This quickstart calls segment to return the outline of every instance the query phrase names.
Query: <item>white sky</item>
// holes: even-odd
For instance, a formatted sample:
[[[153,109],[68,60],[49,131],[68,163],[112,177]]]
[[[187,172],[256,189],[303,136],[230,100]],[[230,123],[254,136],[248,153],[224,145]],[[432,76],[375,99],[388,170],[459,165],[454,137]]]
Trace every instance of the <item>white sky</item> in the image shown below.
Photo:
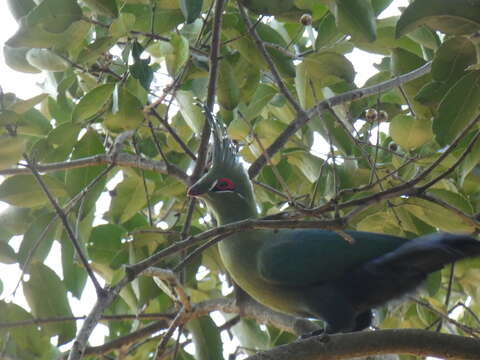
[[[25,74],[12,70],[5,64],[3,56],[3,51],[0,52],[0,84],[4,93],[11,92],[24,99],[40,94],[42,90],[35,84],[42,81],[43,75]],[[4,291],[0,295],[0,299],[4,299],[11,300],[28,309],[27,305],[20,287],[15,296],[11,296],[12,292],[20,277],[20,271],[17,265],[8,265],[0,264],[0,278],[4,286]],[[364,53],[357,51],[347,56],[354,63],[357,74],[356,82],[359,86],[376,71],[373,67],[371,63],[378,62],[381,57],[377,56],[368,56]],[[3,48],[3,43],[16,32],[17,24],[11,15],[7,5],[5,1],[0,0],[0,24],[2,24],[2,31],[0,31],[0,43]],[[71,305],[75,315],[87,315],[94,303],[95,293],[92,286],[87,281],[87,287],[81,302],[70,297]],[[103,343],[103,337],[106,333],[103,325],[99,325],[91,338],[92,345]],[[59,260],[59,256],[48,256],[46,264],[56,271],[61,276],[61,266]],[[395,0],[394,4],[384,16],[396,14],[396,9],[400,6],[406,6],[409,0]],[[10,244],[16,249],[19,245],[21,239],[11,240]],[[59,247],[55,242],[53,254],[59,254]],[[0,202],[0,210],[6,206]]]

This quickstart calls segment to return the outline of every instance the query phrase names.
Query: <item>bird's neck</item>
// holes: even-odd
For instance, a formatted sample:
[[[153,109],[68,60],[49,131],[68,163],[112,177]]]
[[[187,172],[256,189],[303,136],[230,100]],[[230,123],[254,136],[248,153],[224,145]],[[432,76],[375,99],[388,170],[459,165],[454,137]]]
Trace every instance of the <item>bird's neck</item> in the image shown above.
[[[251,192],[244,195],[236,193],[228,194],[224,194],[220,197],[213,195],[205,198],[207,205],[215,217],[219,225],[223,225],[251,218],[257,218],[258,214],[254,197],[253,192]]]
[[[230,204],[226,203],[221,209],[214,211],[216,217],[219,224],[223,225],[251,218],[257,218],[258,215],[255,203],[241,202],[243,203],[236,203]]]

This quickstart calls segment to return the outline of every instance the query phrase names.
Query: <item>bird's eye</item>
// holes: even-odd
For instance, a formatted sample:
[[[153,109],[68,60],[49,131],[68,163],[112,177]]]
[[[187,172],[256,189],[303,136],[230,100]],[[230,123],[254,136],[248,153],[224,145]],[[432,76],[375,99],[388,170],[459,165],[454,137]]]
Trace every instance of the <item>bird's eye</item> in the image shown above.
[[[232,191],[234,190],[234,186],[233,181],[227,178],[219,178],[216,183],[212,190],[213,191]]]

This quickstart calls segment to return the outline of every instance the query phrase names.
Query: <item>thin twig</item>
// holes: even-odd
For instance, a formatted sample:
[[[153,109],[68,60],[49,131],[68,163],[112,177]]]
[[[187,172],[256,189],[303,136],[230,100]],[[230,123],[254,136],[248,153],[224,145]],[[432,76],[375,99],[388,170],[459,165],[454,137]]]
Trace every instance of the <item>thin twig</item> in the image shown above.
[[[170,125],[167,120],[160,116],[156,110],[152,108],[150,113],[156,118],[160,121],[165,128],[172,137],[182,149],[190,158],[196,161],[198,159],[197,158],[181,138],[178,134]],[[167,169],[168,167],[168,162],[167,164]]]
[[[138,275],[143,275],[147,276],[154,277],[167,283],[173,288],[177,296],[176,300],[182,305],[186,312],[190,312],[191,308],[190,300],[183,287],[183,286],[172,270],[168,269],[163,269],[155,267],[149,267],[143,271]]]
[[[32,160],[31,161],[27,154],[23,154],[24,158],[27,163],[29,168],[40,186],[54,208],[64,227],[79,257],[82,264],[86,270],[95,288],[98,297],[103,296],[103,290],[94,273],[77,239],[65,213],[51,193],[43,180],[40,175]]]
[[[297,114],[307,116],[307,115],[298,102],[294,98],[283,81],[277,68],[271,57],[268,53],[263,42],[258,35],[255,28],[249,18],[242,3],[237,0],[237,4],[239,9],[240,14],[249,31],[251,36],[255,43],[259,51],[262,55],[267,64],[270,71],[281,93],[287,101],[293,108]]]
[[[456,326],[465,332],[476,338],[478,338],[480,334],[480,330],[475,329],[467,326],[449,317],[448,314],[445,314],[439,311],[426,302],[413,297],[410,297],[411,300],[420,305],[426,308],[448,322]]]
[[[161,341],[158,346],[155,352],[155,354],[153,358],[156,360],[160,360],[166,348],[168,342],[173,335],[174,331],[181,325],[183,316],[184,316],[185,312],[186,311],[182,308],[178,313],[177,315],[170,325],[167,331],[163,336]]]

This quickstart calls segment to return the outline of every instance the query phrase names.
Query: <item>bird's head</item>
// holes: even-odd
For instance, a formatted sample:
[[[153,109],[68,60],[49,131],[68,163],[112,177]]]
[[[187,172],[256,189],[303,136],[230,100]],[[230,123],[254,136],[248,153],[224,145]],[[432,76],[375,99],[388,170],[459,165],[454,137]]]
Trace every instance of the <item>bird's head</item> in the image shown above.
[[[212,114],[206,114],[209,120],[212,128],[213,142],[213,152],[212,165],[208,172],[204,175],[188,189],[188,195],[201,198],[206,202],[208,206],[214,213],[218,221],[222,224],[256,216],[256,206],[251,182],[240,160],[237,152],[234,146],[228,138],[225,132],[213,118]]]

